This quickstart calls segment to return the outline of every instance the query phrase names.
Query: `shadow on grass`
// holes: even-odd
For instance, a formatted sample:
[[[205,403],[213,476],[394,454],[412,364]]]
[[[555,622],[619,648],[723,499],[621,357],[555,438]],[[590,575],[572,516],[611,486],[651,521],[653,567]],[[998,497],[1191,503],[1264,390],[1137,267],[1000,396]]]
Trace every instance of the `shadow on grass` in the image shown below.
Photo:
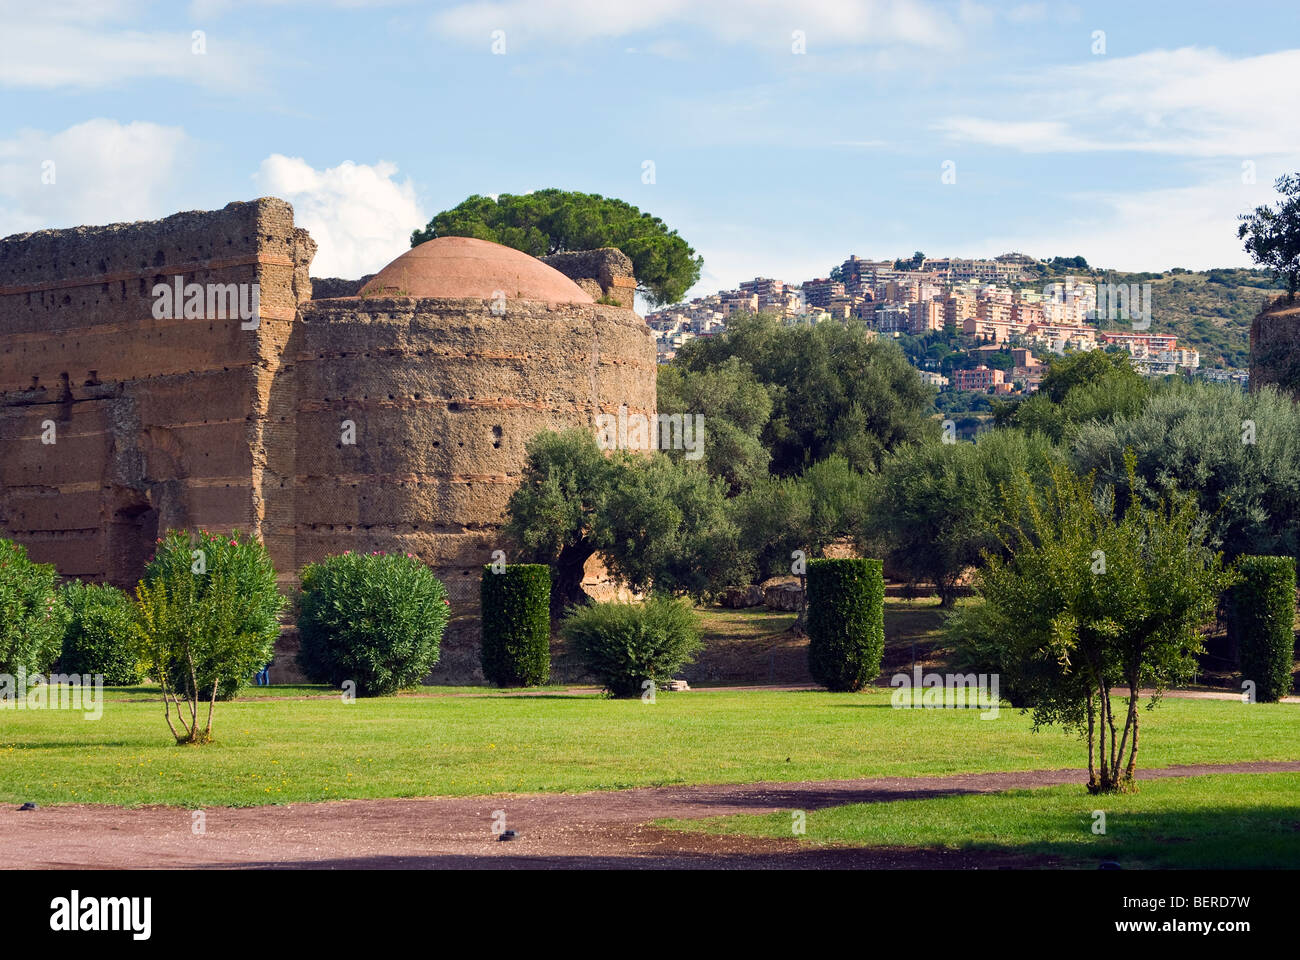
[[[1295,869],[1300,866],[1300,804],[1251,808],[1215,807],[1176,811],[1118,813],[1109,818],[1106,835],[1085,834],[1080,841],[1042,841],[1014,844],[977,843],[962,848],[972,850],[984,850],[1001,854],[1021,854],[1055,857],[1093,866],[1109,860],[1131,869]]]

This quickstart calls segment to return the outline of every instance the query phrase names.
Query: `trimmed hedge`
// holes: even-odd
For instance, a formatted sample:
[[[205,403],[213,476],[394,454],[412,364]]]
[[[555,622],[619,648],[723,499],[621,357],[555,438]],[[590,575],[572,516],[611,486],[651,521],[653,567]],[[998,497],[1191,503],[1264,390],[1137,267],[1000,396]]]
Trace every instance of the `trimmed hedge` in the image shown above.
[[[816,682],[832,691],[858,691],[879,675],[884,650],[883,604],[884,596],[882,561],[873,559],[811,559],[807,566],[807,598],[810,672]]]
[[[482,638],[480,655],[483,672],[489,682],[502,687],[533,686],[547,683],[550,675],[550,616],[551,577],[549,566],[542,564],[515,564],[504,566],[499,573],[493,571],[492,565],[484,565],[481,583]]]
[[[89,584],[76,580],[64,585],[60,590],[71,616],[63,641],[59,664],[60,673],[88,676],[102,675],[104,684],[112,686],[130,686],[140,682],[135,643],[135,610],[131,598],[124,592],[108,584]]]
[[[1243,556],[1236,565],[1242,579],[1229,593],[1229,628],[1237,643],[1241,679],[1254,681],[1256,702],[1275,702],[1291,692],[1295,641],[1294,633],[1296,570],[1294,558],[1281,556]]]
[[[701,646],[698,618],[689,602],[665,596],[652,596],[641,604],[610,602],[570,607],[562,629],[565,639],[573,644],[586,667],[614,697],[633,697],[642,695],[646,680],[658,686],[666,683],[683,664],[691,662]]]
[[[383,696],[420,683],[438,662],[443,631],[450,617],[446,588],[431,570],[412,555],[343,553],[306,566],[301,577],[302,590],[298,623],[302,643],[296,660],[311,682],[339,687],[351,680],[358,696]]]

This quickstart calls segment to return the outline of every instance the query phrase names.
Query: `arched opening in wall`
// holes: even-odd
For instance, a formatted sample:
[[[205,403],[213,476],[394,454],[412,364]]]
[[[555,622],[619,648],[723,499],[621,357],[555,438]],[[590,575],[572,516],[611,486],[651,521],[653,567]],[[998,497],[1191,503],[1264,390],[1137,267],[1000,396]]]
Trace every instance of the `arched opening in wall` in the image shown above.
[[[115,509],[108,527],[106,581],[129,592],[142,577],[146,565],[154,553],[159,526],[158,511],[146,500],[138,500]]]

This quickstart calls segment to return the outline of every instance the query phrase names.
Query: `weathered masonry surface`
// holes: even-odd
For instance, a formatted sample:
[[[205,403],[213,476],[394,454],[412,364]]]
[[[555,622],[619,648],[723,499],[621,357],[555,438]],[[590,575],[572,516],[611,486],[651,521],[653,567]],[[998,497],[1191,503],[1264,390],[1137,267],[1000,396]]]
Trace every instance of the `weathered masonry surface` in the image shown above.
[[[630,266],[609,250],[568,256],[566,280],[525,255],[479,241],[469,249],[479,271],[538,273],[548,291],[572,286],[572,301],[477,297],[356,296],[361,282],[322,282],[333,299],[313,301],[309,267],[316,247],[284,201],[269,198],[151,222],[39,232],[0,240],[0,534],[25,543],[34,559],[55,564],[61,575],[131,587],[165,529],[249,530],[263,540],[288,590],[304,564],[344,550],[411,552],[429,564],[448,585],[455,616],[436,677],[451,681],[476,678],[478,573],[496,549],[511,550],[500,534],[505,503],[519,480],[527,440],[539,430],[589,426],[599,412],[655,410],[654,345],[644,322],[630,309]],[[261,318],[155,319],[153,287],[179,277],[187,284],[258,284]],[[273,680],[293,678],[291,632],[278,651]],[[429,273],[434,288],[456,292],[456,281]],[[450,269],[437,258],[417,263],[418,272]]]
[[[1253,391],[1267,384],[1273,384],[1300,397],[1300,301],[1291,302],[1284,296],[1269,301],[1253,321],[1250,330],[1250,387]]]

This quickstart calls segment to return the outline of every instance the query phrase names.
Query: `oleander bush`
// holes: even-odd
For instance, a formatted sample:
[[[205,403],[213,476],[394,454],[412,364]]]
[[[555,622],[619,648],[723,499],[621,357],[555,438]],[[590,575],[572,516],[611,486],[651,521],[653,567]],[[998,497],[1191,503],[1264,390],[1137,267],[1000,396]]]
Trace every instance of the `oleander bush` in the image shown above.
[[[60,591],[68,609],[70,618],[62,642],[59,666],[60,673],[103,677],[103,683],[112,686],[127,686],[139,683],[141,678],[136,657],[135,631],[136,627],[135,609],[130,595],[108,584],[89,584],[76,580],[64,585]]]
[[[53,565],[32,563],[24,546],[5,539],[0,539],[0,673],[15,676],[22,672],[28,675],[47,673],[58,657],[68,616],[67,609],[56,587],[58,577]]]
[[[385,696],[419,683],[439,661],[441,638],[450,616],[446,587],[427,567],[412,555],[345,552],[304,567],[298,624],[301,640],[297,662],[311,681],[351,689],[359,696]]]

